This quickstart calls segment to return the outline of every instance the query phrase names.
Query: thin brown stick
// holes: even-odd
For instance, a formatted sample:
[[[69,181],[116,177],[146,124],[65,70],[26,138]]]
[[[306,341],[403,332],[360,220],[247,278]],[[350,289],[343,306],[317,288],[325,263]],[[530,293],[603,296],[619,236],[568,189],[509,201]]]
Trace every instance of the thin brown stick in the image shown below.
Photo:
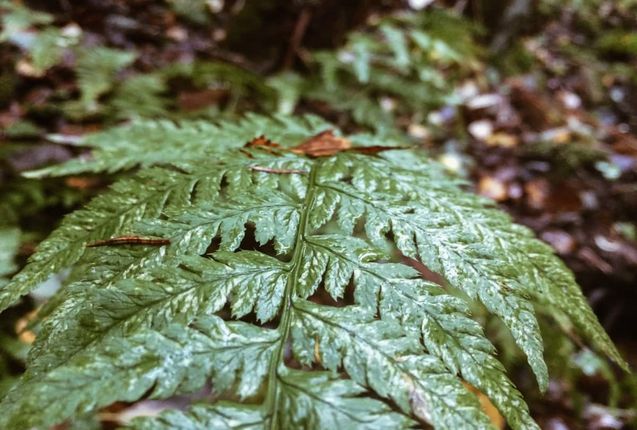
[[[136,236],[122,236],[120,237],[115,237],[103,240],[100,240],[87,244],[86,247],[114,246],[119,245],[150,245],[154,246],[169,245],[170,241],[169,239],[157,238],[148,238]]]
[[[301,11],[290,39],[289,46],[284,59],[282,67],[285,71],[289,69],[293,66],[294,59],[297,55],[308,26],[310,22],[312,14],[309,8],[306,7]]]
[[[249,168],[254,171],[276,174],[308,174],[308,171],[300,169],[284,169],[268,167],[264,166],[252,165]]]

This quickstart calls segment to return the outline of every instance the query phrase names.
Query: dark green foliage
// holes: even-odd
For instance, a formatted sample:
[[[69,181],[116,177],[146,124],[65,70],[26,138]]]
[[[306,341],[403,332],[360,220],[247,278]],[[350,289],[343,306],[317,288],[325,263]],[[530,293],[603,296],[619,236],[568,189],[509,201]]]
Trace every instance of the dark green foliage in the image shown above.
[[[479,68],[480,49],[474,40],[477,30],[469,21],[444,9],[392,15],[370,24],[365,30],[351,32],[345,45],[336,50],[307,52],[302,55],[308,71],[303,75],[293,72],[277,73],[266,78],[236,65],[222,62],[204,61],[171,64],[146,74],[135,72],[133,64],[137,54],[130,51],[90,45],[78,27],[68,26],[61,29],[51,24],[53,17],[47,14],[29,14],[30,10],[6,1],[0,4],[11,12],[4,18],[5,26],[33,36],[34,42],[23,46],[8,35],[0,34],[0,43],[6,41],[16,44],[24,51],[23,57],[34,70],[30,75],[40,77],[53,66],[60,66],[64,55],[75,59],[74,63],[61,65],[72,70],[76,77],[77,92],[59,94],[65,101],[50,107],[72,120],[102,119],[108,122],[119,119],[197,116],[206,118],[246,111],[292,113],[301,104],[328,104],[333,111],[345,113],[355,124],[377,130],[396,131],[398,117],[410,117],[416,122],[425,122],[427,113],[444,105],[455,104],[454,86]],[[181,112],[171,99],[164,97],[174,81],[193,92],[217,90],[222,96],[207,109]],[[180,13],[204,24],[208,13],[216,7],[214,2],[196,1],[170,1],[170,5]]]
[[[92,157],[41,171],[37,175],[114,171],[143,166],[137,175],[120,181],[86,207],[68,216],[54,233],[41,244],[25,269],[0,291],[0,309],[6,308],[49,276],[70,267],[73,275],[42,313],[41,329],[22,379],[0,404],[0,428],[22,429],[41,428],[93,412],[116,401],[134,401],[143,397],[160,398],[197,391],[211,378],[216,402],[135,422],[132,428],[404,428],[423,421],[440,428],[490,428],[491,424],[465,380],[490,397],[513,429],[539,428],[469,309],[475,300],[503,322],[526,355],[543,391],[549,383],[534,306],[545,308],[617,362],[625,366],[568,271],[548,247],[483,200],[461,190],[462,182],[447,177],[439,166],[416,150],[396,149],[371,156],[349,151],[316,160],[283,150],[275,152],[243,147],[250,139],[264,134],[287,149],[331,126],[319,119],[251,116],[239,123],[143,122],[110,130],[86,139],[84,144],[96,147]],[[92,248],[90,242],[125,235],[170,239],[170,245],[124,245]],[[425,280],[400,255],[421,261],[446,279],[444,287]],[[350,136],[354,146],[400,146],[397,142],[366,135]],[[295,170],[293,174],[256,172],[252,167]]]
[[[304,80],[294,79],[285,75],[276,77],[277,88],[281,91],[281,97],[290,96],[295,86],[299,97],[304,100],[326,102],[334,110],[348,113],[355,123],[373,129],[386,131],[396,128],[395,118],[404,115],[418,122],[423,121],[427,113],[443,105],[454,104],[453,85],[478,67],[479,49],[473,39],[477,31],[472,24],[460,17],[444,11],[435,10],[416,14],[412,13],[387,17],[364,31],[351,33],[346,44],[338,50],[317,52],[309,55],[314,74]]]
[[[17,269],[14,261],[15,256],[17,253],[19,242],[19,229],[9,227],[4,227],[0,227],[0,286],[6,285],[6,276],[10,275]]]

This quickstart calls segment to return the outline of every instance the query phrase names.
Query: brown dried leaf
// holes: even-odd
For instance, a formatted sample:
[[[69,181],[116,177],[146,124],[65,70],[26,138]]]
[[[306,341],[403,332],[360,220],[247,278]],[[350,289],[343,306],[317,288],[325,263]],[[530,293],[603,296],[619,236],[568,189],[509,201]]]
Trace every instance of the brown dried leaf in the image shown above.
[[[348,149],[352,148],[352,143],[347,139],[340,137],[334,135],[333,130],[326,130],[304,141],[299,145],[291,149],[291,152],[301,155],[306,155],[310,157],[320,157],[331,156]]]
[[[244,145],[243,153],[252,159],[252,155],[244,148],[250,148],[259,149],[269,153],[275,155],[279,153],[281,149],[279,144],[265,137],[265,135],[261,135],[252,139]]]
[[[370,146],[353,147],[351,141],[345,138],[334,135],[333,130],[326,130],[304,141],[301,144],[289,150],[296,154],[309,156],[314,158],[331,156],[346,151],[352,151],[369,155],[373,155],[379,152],[388,150],[405,149],[409,147],[385,146],[380,145]]]
[[[262,147],[271,148],[279,148],[280,145],[265,137],[265,135],[261,135],[251,140],[244,145],[244,147],[251,148],[264,148]]]
[[[68,187],[83,190],[91,189],[96,188],[102,185],[101,179],[97,178],[76,176],[72,176],[65,179],[65,183]]]
[[[220,89],[216,88],[214,89],[207,89],[195,91],[183,91],[178,96],[177,102],[180,109],[187,112],[191,112],[207,108],[214,105],[219,105],[225,103],[229,97],[229,91],[226,89]]]
[[[352,151],[369,155],[373,155],[379,152],[390,150],[407,149],[410,147],[406,146],[386,146],[376,145],[374,146],[356,147],[349,149]]]

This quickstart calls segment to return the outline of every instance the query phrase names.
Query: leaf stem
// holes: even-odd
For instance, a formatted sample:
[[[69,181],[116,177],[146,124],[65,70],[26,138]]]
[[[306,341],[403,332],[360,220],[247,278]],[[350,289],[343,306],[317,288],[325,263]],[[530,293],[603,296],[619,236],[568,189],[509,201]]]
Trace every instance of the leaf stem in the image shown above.
[[[302,266],[301,261],[306,246],[305,237],[309,222],[309,214],[315,199],[315,179],[318,171],[319,163],[317,163],[312,166],[309,177],[308,186],[304,202],[302,207],[299,225],[295,238],[293,255],[291,261],[291,273],[284,294],[284,300],[282,309],[281,320],[278,329],[280,334],[279,345],[272,357],[270,364],[268,379],[268,390],[265,402],[266,410],[270,411],[269,416],[269,430],[276,430],[278,427],[278,422],[276,418],[278,413],[278,388],[280,364],[283,362],[286,342],[288,338],[291,324],[293,295],[296,289]]]

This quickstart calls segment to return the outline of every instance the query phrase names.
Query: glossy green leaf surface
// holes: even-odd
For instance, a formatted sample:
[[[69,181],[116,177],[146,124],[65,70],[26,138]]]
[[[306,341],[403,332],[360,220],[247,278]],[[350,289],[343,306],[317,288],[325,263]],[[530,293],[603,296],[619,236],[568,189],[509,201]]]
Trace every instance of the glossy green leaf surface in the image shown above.
[[[548,305],[565,315],[582,336],[619,363],[623,362],[564,265],[543,244],[486,201],[462,190],[462,183],[445,175],[441,168],[417,150],[395,149],[367,155],[348,150],[328,157],[311,158],[285,150],[332,126],[313,118],[268,118],[253,116],[237,124],[143,122],[108,131],[85,140],[96,147],[92,160],[76,160],[38,174],[60,174],[118,170],[142,165],[137,175],[120,181],[84,208],[70,215],[39,248],[23,271],[0,291],[0,308],[6,308],[49,276],[70,267],[74,274],[43,311],[41,331],[31,351],[27,373],[0,404],[0,428],[24,429],[54,425],[72,417],[93,412],[116,401],[135,401],[144,397],[163,398],[196,391],[210,381],[214,391],[213,402],[134,421],[133,429],[260,428],[407,428],[427,423],[437,428],[490,428],[492,424],[467,382],[489,397],[513,429],[538,428],[482,329],[469,312],[472,301],[479,302],[507,326],[544,389],[548,379],[535,306]],[[126,235],[160,238],[170,243],[136,243],[89,247],[93,242]],[[405,262],[416,259],[446,280],[442,286],[428,281]],[[351,136],[353,146],[401,146],[372,136]],[[276,151],[244,146],[260,134],[280,144]],[[392,38],[397,62],[403,56],[400,39],[387,28],[387,37]]]

